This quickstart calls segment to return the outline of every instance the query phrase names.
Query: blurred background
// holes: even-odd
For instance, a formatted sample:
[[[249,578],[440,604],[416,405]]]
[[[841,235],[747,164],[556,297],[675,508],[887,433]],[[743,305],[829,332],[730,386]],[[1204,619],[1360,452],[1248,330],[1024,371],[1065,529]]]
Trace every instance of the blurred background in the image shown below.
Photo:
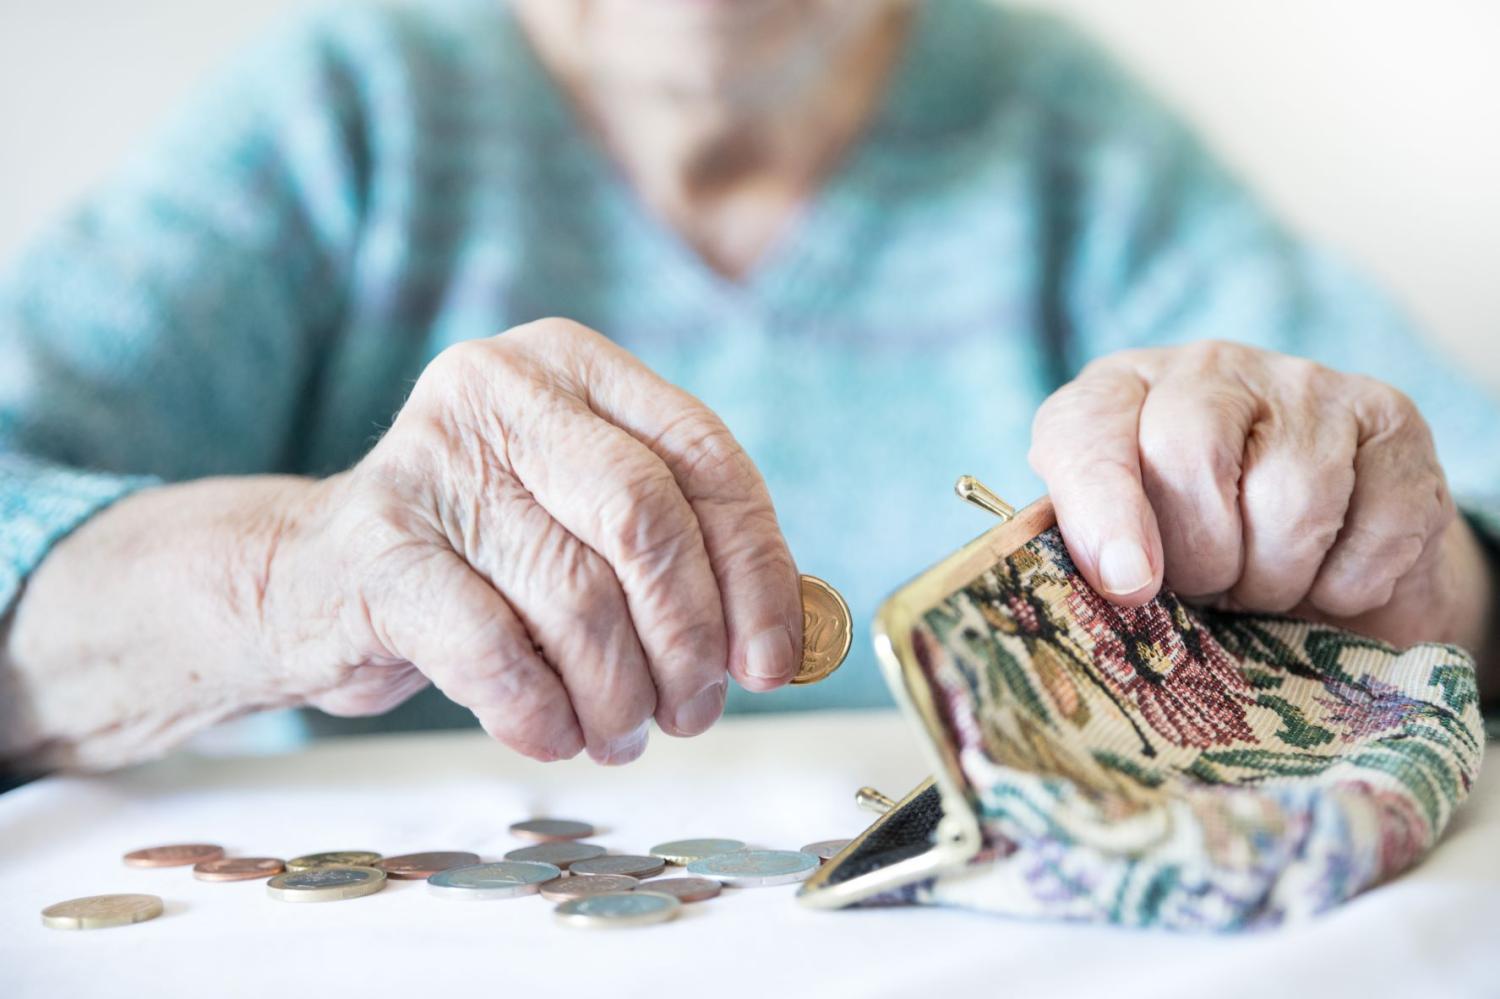
[[[1026,5],[1056,10],[1083,26],[1176,105],[1287,219],[1380,277],[1434,338],[1500,392],[1500,101],[1500,3],[1485,0],[1061,0],[1025,0]],[[0,260],[9,258],[38,226],[99,179],[207,72],[274,18],[311,0],[0,0]]]

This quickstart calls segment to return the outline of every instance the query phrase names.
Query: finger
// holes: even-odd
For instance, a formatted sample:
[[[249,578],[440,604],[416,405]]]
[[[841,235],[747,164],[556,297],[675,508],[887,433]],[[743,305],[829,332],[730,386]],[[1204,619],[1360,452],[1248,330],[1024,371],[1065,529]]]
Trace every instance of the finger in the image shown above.
[[[394,584],[364,593],[362,610],[393,657],[410,662],[451,699],[472,711],[489,734],[516,751],[540,760],[572,758],[585,743],[567,693],[555,672],[537,655],[530,635],[499,592],[454,554],[435,549],[405,568]]]
[[[765,485],[751,461],[720,420],[698,400],[662,380],[619,347],[577,324],[565,324],[560,333],[576,342],[578,390],[591,409],[647,447],[667,467],[694,516],[718,593],[731,673],[749,689],[766,691],[789,681],[801,659],[801,599],[795,564],[782,536]]]
[[[1138,605],[1155,596],[1161,581],[1162,549],[1157,523],[1144,489],[1137,444],[1139,415],[1148,390],[1144,379],[1126,362],[1114,359],[1089,365],[1079,377],[1054,393],[1039,410],[1034,421],[1028,460],[1047,485],[1060,530],[1076,565],[1090,585],[1122,605]]]
[[[1141,410],[1139,430],[1140,461],[1145,490],[1160,530],[1164,562],[1164,583],[1180,596],[1193,598],[1222,593],[1240,578],[1242,549],[1239,497],[1241,465],[1246,435],[1254,419],[1257,403],[1240,381],[1220,377],[1200,354],[1188,354],[1151,386]]]
[[[1341,530],[1322,562],[1307,598],[1315,609],[1336,617],[1352,617],[1387,605],[1400,582],[1436,544],[1456,513],[1428,428],[1409,400],[1395,391],[1361,381],[1359,386],[1370,402],[1355,409],[1359,422],[1352,494]]]
[[[725,688],[726,650],[725,623],[718,590],[704,546],[699,524],[669,470],[656,456],[624,431],[581,408],[554,411],[537,430],[548,457],[543,470],[533,453],[513,455],[518,475],[546,510],[595,553],[617,579],[655,688],[654,705],[664,730],[683,735],[700,733],[720,715]],[[703,696],[708,698],[710,711],[697,713]]]
[[[593,760],[610,765],[627,763],[639,757],[646,747],[649,725],[658,697],[638,635],[640,630],[614,571],[602,556],[571,533],[519,486],[507,483],[485,497],[492,511],[492,542],[466,556],[506,595],[545,659],[554,666],[564,685]]]
[[[1336,397],[1336,374],[1309,362],[1290,358],[1282,359],[1262,391],[1266,404],[1247,434],[1240,498],[1243,549],[1241,577],[1228,592],[1233,604],[1241,609],[1281,613],[1293,609],[1308,594],[1324,557],[1339,534],[1355,483],[1354,460],[1358,436],[1353,418]]]
[[[801,662],[802,608],[798,570],[782,533],[766,486],[753,462],[720,419],[694,397],[666,383],[627,356],[621,360],[621,377],[605,380],[592,401],[601,413],[647,445],[666,464],[695,514],[720,595],[725,622],[731,674],[749,690],[770,690],[789,681]]]
[[[611,375],[585,370],[593,362],[584,357],[570,359],[546,338],[564,337],[554,324],[536,324],[468,347],[479,354],[467,375],[483,398],[500,400],[504,421],[487,435],[499,437],[507,469],[542,513],[580,544],[579,566],[566,568],[562,576],[584,568],[593,601],[609,607],[609,619],[589,623],[583,632],[628,625],[629,635],[609,635],[607,641],[619,644],[607,681],[631,687],[619,708],[634,712],[645,700],[635,688],[639,678],[651,688],[645,719],[655,711],[666,732],[692,735],[713,723],[722,707],[726,662],[724,614],[696,518],[669,470],[647,447],[588,408],[587,386]],[[645,740],[646,728],[616,733],[620,715],[605,715],[601,707],[598,721],[617,737]],[[573,688],[570,659],[554,659],[573,693],[597,701],[598,692]],[[597,752],[591,710],[576,702],[592,753]],[[622,597],[617,604],[624,616],[617,620],[600,568]],[[507,595],[528,579],[507,577],[508,567],[499,566]],[[687,708],[707,695],[712,712],[696,717]],[[533,524],[506,546],[524,545],[539,527]],[[626,644],[640,651],[640,668],[623,657]],[[512,532],[515,518],[500,518]]]

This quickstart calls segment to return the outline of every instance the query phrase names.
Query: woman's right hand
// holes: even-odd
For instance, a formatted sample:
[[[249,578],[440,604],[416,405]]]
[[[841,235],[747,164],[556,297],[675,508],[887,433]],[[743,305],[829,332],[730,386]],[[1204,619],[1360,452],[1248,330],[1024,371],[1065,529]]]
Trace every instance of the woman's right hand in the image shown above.
[[[354,469],[314,484],[274,527],[257,617],[269,652],[295,678],[302,701],[339,715],[385,712],[430,681],[475,713],[488,733],[522,753],[543,760],[571,757],[584,748],[600,763],[624,763],[641,755],[651,717],[669,735],[696,735],[722,713],[728,675],[753,691],[786,684],[800,662],[802,614],[797,572],[757,469],[720,420],[697,399],[663,381],[621,348],[583,326],[564,320],[543,320],[445,350],[424,372],[389,432]]]

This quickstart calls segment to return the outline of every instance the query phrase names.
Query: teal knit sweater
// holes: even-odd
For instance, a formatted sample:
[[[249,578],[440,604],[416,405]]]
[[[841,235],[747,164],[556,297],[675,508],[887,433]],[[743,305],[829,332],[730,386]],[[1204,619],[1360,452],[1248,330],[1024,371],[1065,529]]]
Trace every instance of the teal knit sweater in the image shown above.
[[[203,92],[177,123],[10,267],[0,301],[0,607],[8,607],[50,546],[98,509],[130,491],[168,480],[274,471],[323,475],[353,464],[388,423],[423,366],[445,346],[548,315],[569,316],[605,333],[718,411],[761,467],[799,566],[838,585],[862,623],[851,662],[822,686],[729,698],[732,711],[886,703],[864,627],[881,596],[990,524],[950,492],[956,474],[973,472],[1016,503],[1042,491],[1025,458],[1034,408],[1091,357],[1125,348],[1220,337],[1305,356],[1392,382],[1414,397],[1431,423],[1455,494],[1474,511],[1500,495],[1496,405],[1416,341],[1388,303],[1344,269],[1290,237],[1180,125],[1097,52],[1057,21],[972,0],[926,1],[875,120],[754,271],[738,284],[718,277],[635,199],[539,65],[500,0],[421,0],[335,7],[287,26]],[[431,690],[382,721],[314,720],[314,726],[446,724],[469,718]]]

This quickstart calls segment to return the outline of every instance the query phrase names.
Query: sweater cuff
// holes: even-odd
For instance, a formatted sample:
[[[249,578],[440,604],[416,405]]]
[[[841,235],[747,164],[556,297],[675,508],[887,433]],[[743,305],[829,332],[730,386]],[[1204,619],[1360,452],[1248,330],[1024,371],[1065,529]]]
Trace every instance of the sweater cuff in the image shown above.
[[[12,453],[0,453],[0,617],[10,612],[26,580],[54,546],[96,512],[137,490],[160,484],[160,479],[148,476],[129,476],[71,468]]]

